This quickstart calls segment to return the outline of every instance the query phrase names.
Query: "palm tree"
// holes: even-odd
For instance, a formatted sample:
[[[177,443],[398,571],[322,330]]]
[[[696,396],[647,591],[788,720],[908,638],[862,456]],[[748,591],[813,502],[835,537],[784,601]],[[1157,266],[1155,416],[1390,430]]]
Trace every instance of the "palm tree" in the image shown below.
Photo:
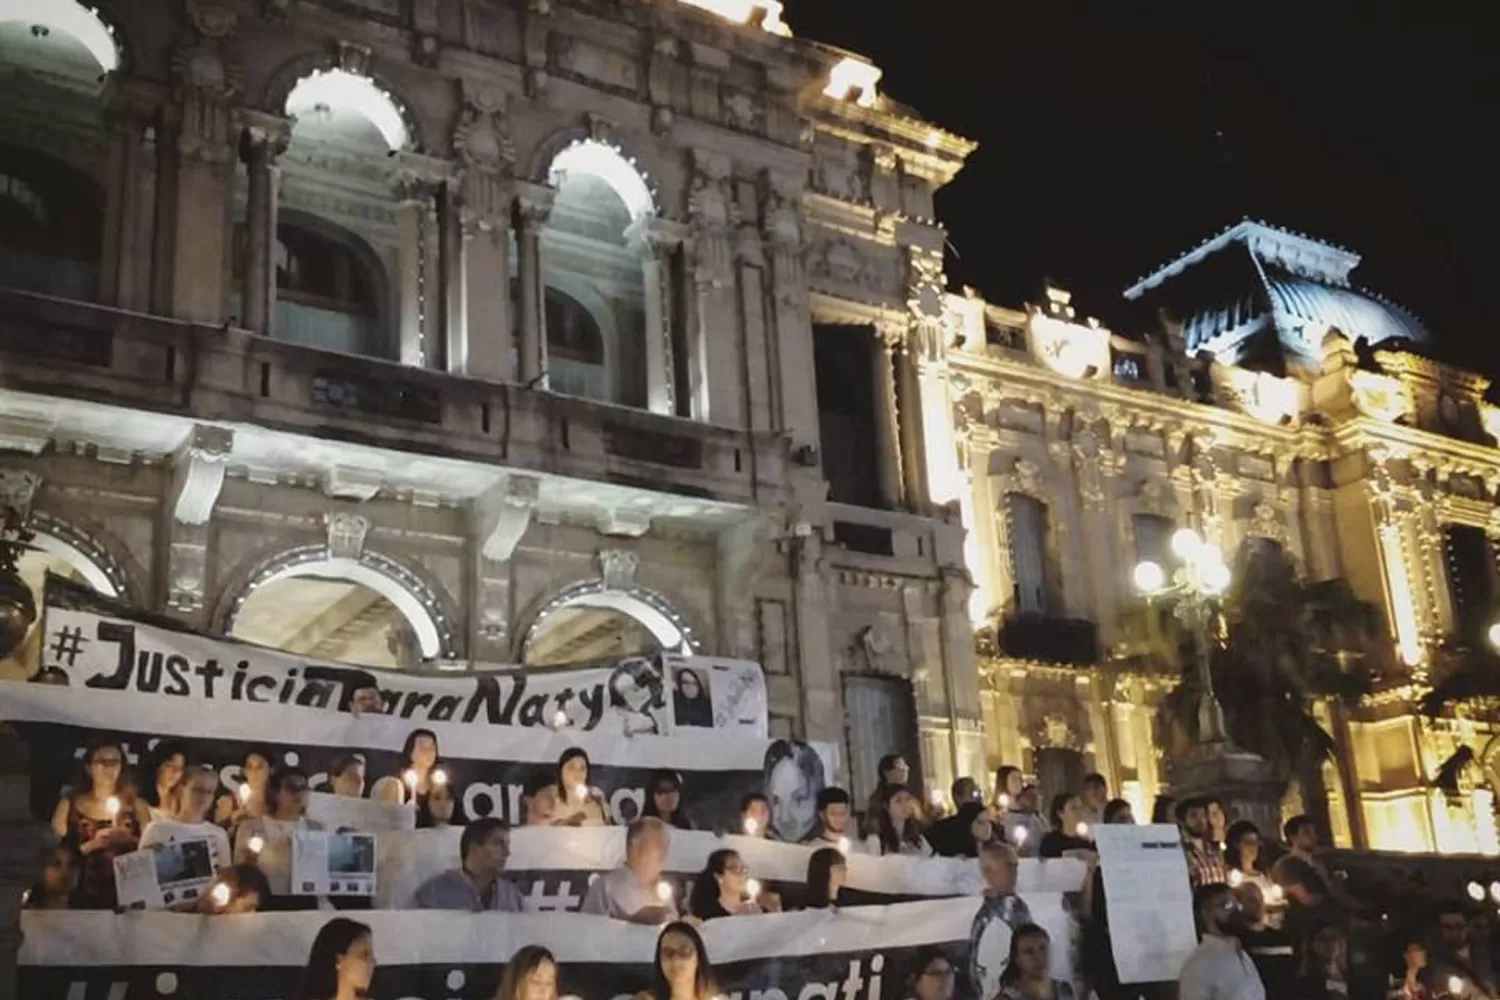
[[[1314,715],[1314,703],[1326,699],[1347,707],[1371,691],[1373,678],[1385,672],[1383,630],[1378,611],[1356,597],[1343,580],[1309,582],[1296,571],[1278,547],[1260,546],[1247,549],[1210,630],[1210,670],[1233,743],[1264,758],[1282,783],[1296,778],[1309,793],[1321,789],[1321,764],[1334,758],[1335,740]],[[1166,660],[1181,676],[1181,681],[1161,702],[1157,722],[1168,761],[1181,759],[1199,745],[1197,708],[1200,693],[1194,655],[1194,636],[1164,608],[1142,608],[1125,651],[1128,657]]]

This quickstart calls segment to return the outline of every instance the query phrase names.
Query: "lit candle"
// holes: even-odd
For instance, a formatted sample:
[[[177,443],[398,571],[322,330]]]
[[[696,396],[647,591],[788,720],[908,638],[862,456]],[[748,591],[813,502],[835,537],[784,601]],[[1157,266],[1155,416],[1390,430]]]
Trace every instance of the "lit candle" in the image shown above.
[[[1500,881],[1494,881],[1490,883],[1489,892],[1491,897],[1496,903],[1500,903]]]
[[[566,727],[569,721],[566,713],[559,708],[554,714],[552,719],[553,727],[559,729]]]
[[[1447,980],[1448,993],[1452,996],[1456,997],[1462,994],[1464,984],[1462,978],[1456,975],[1451,975]]]
[[[840,852],[847,855],[850,850],[850,840],[845,836],[840,836],[837,841],[837,845]]]
[[[1001,809],[1008,809],[1010,802],[1010,796],[1005,793],[1001,793],[998,798],[998,804]]]
[[[1079,822],[1076,826],[1075,830],[1078,837],[1083,838],[1087,838],[1089,834],[1089,825],[1085,822]]]
[[[1238,870],[1231,870],[1229,873],[1229,885],[1232,887],[1239,887],[1244,881],[1244,874]]]
[[[933,789],[928,796],[932,806],[937,807],[941,806],[943,802],[943,792],[939,789]]]
[[[1484,900],[1485,890],[1477,881],[1470,881],[1466,887],[1469,897],[1476,902]]]
[[[112,821],[117,818],[121,810],[121,803],[118,797],[114,796],[110,796],[106,801],[106,809]]]
[[[434,786],[441,787],[446,785],[448,781],[448,776],[444,770],[440,769],[434,769],[431,774],[431,781]]]
[[[748,898],[754,900],[759,896],[761,889],[760,883],[755,878],[748,878],[745,884],[745,891]]]
[[[220,882],[215,884],[211,892],[212,901],[219,907],[224,907],[230,902],[231,892],[229,886],[224,882]]]
[[[658,898],[663,904],[671,901],[673,897],[673,888],[667,881],[662,880],[657,883],[656,891]]]
[[[743,823],[744,833],[750,836],[756,836],[760,826],[754,818],[746,818]]]
[[[252,794],[252,790],[248,783],[242,783],[237,790],[237,795],[242,805],[248,804]]]
[[[413,768],[409,768],[404,773],[403,778],[405,783],[414,794],[417,789],[420,778],[418,772]]]
[[[1022,845],[1026,842],[1028,835],[1028,829],[1023,826],[1016,826],[1012,832],[1016,845]]]
[[[1279,905],[1284,899],[1284,892],[1281,885],[1273,884],[1268,887],[1266,894],[1266,898],[1268,902],[1274,905]]]
[[[252,853],[258,855],[263,849],[265,845],[265,840],[260,834],[254,834],[248,840],[247,846]]]
[[[573,786],[573,796],[580,803],[585,801],[588,797],[588,787],[581,783]]]

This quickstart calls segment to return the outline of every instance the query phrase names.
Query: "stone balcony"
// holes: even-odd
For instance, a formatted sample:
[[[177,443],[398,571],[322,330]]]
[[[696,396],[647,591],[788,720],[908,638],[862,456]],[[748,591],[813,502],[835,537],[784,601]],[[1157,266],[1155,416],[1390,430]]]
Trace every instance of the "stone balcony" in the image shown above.
[[[783,436],[751,433],[558,394],[280,342],[233,328],[212,328],[70,301],[0,290],[0,388],[4,388],[5,447],[17,448],[27,435],[106,447],[113,433],[125,450],[170,452],[177,446],[164,431],[158,448],[150,431],[164,420],[240,427],[230,468],[243,463],[252,479],[261,461],[272,476],[281,472],[290,453],[321,453],[324,465],[378,453],[392,476],[442,459],[450,469],[488,467],[540,474],[566,492],[566,482],[614,485],[627,494],[642,491],[684,499],[686,511],[771,506],[785,495],[789,461]]]
[[[950,516],[944,510],[932,517],[901,511],[890,511],[838,503],[829,503],[830,540],[833,544],[832,561],[842,569],[915,576],[930,576],[944,568],[962,570],[964,565],[962,553],[964,530],[955,513]]]

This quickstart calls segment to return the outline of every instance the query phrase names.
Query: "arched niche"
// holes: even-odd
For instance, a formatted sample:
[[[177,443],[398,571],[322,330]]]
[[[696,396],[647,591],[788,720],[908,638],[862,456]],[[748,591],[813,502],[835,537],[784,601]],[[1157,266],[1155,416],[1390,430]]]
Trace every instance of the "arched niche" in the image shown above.
[[[42,151],[0,142],[0,286],[79,300],[95,299],[98,290],[103,209],[103,194],[94,179],[80,170]]]
[[[95,96],[99,94],[108,75],[119,68],[123,60],[123,50],[114,27],[96,8],[70,0],[0,0],[0,63],[8,64],[47,84]]]
[[[361,236],[325,219],[298,210],[285,210],[279,214],[274,262],[277,289],[275,334],[276,338],[323,349],[375,357],[395,357],[390,327],[390,283],[380,255]]]
[[[240,639],[311,657],[395,668],[410,667],[431,660],[456,658],[454,616],[446,601],[424,577],[389,557],[367,551],[356,558],[330,555],[326,547],[309,546],[278,554],[258,565],[228,601],[219,617],[222,629]]]
[[[692,655],[700,649],[698,635],[683,613],[663,595],[642,586],[610,587],[602,579],[574,584],[554,594],[537,609],[525,631],[519,659],[528,666],[558,666],[664,652]]]

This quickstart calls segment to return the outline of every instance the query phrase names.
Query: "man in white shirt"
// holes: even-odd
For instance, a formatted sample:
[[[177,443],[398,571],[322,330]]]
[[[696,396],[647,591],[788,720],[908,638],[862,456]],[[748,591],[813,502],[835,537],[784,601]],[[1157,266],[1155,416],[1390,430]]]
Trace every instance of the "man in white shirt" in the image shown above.
[[[1247,921],[1238,899],[1230,888],[1223,884],[1204,884],[1194,892],[1194,907],[1202,934],[1200,944],[1184,965],[1179,980],[1179,1000],[1266,1000],[1266,991],[1254,962],[1241,943],[1238,932],[1244,929]]]
[[[653,817],[642,817],[631,823],[626,833],[626,861],[624,866],[597,878],[590,885],[581,907],[581,913],[602,915],[635,923],[657,925],[677,919],[678,911],[671,885],[662,879],[670,841],[669,827],[661,820]]]

